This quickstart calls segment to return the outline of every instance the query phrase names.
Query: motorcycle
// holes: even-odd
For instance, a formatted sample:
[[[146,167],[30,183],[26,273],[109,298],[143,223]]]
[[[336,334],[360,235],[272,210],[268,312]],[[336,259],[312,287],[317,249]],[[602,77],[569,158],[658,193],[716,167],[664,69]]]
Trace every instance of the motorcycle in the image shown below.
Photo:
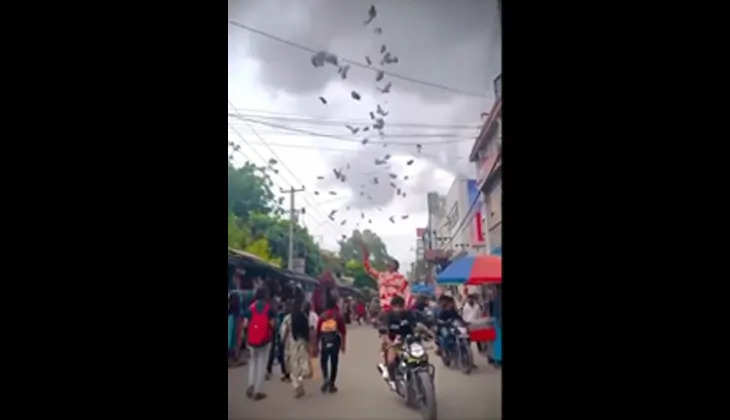
[[[440,327],[441,333],[441,357],[445,366],[450,367],[459,367],[465,375],[471,373],[474,364],[469,335],[466,325],[457,320],[453,320],[451,323]]]
[[[395,387],[388,386],[390,390],[396,393],[408,406],[419,409],[424,420],[436,420],[437,414],[434,379],[435,375],[435,366],[428,361],[428,355],[423,343],[430,338],[424,334],[409,335],[401,342],[396,345],[399,351],[397,367],[395,371]],[[389,382],[387,368],[381,364],[378,369],[385,380]]]

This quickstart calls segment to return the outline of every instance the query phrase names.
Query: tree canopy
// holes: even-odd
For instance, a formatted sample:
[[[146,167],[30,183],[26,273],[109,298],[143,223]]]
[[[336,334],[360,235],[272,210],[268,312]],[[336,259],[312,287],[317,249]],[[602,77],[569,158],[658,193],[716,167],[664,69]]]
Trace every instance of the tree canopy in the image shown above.
[[[361,263],[362,259],[362,251],[359,242],[361,239],[365,244],[369,251],[372,266],[378,270],[384,270],[389,260],[393,258],[387,252],[387,248],[378,235],[366,228],[362,233],[358,230],[354,230],[351,236],[345,240],[339,242],[340,246],[340,250],[339,254],[341,259],[345,261],[355,260]]]
[[[228,169],[228,243],[231,247],[249,252],[277,266],[285,266],[288,259],[289,229],[289,221],[281,218],[282,210],[274,200],[274,196],[269,187],[272,185],[265,172],[265,168],[261,169],[248,162],[243,167],[235,168],[229,162]],[[308,275],[317,276],[322,270],[322,261],[318,247],[306,228],[295,224],[293,238],[295,258],[305,258],[305,271]]]
[[[350,277],[354,278],[353,286],[359,288],[364,288],[369,287],[377,290],[377,281],[370,276],[365,270],[363,265],[361,261],[352,259],[345,264],[345,274]]]
[[[272,185],[265,172],[249,162],[239,168],[235,168],[229,161],[228,168],[228,207],[236,217],[246,221],[252,212],[257,212],[265,214],[272,212],[277,212],[278,208],[273,201],[274,196],[269,187]]]
[[[389,262],[392,258],[387,252],[386,246],[378,235],[367,229],[362,232],[358,230],[354,230],[351,236],[344,240],[339,242],[340,248],[339,256],[341,261],[344,261],[345,274],[350,277],[354,278],[354,286],[361,289],[366,287],[377,289],[377,281],[367,274],[363,265],[363,257],[360,243],[361,239],[367,247],[370,254],[370,264],[377,270],[384,270]]]

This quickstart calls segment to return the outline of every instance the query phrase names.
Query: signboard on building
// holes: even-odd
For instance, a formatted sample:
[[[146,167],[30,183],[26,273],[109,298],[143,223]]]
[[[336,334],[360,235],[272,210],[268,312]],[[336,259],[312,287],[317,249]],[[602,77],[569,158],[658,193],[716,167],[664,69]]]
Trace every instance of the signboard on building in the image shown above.
[[[475,180],[468,180],[467,185],[468,199],[469,203],[473,203],[476,201],[470,223],[470,237],[472,246],[481,246],[485,244],[484,227],[482,221],[482,198],[476,182]]]
[[[304,258],[293,258],[293,271],[299,273],[305,273],[305,266],[306,266]]]
[[[416,231],[418,239],[423,237],[426,230],[426,228],[417,228]]]

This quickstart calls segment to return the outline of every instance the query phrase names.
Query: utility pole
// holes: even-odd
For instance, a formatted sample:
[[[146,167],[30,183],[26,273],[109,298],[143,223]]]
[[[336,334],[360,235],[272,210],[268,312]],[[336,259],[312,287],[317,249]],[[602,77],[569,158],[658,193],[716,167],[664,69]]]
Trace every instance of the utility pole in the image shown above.
[[[286,190],[280,189],[281,193],[290,193],[290,209],[289,211],[290,215],[289,238],[288,266],[288,270],[293,270],[293,233],[294,217],[296,212],[295,205],[295,193],[304,191],[305,187],[303,185],[301,189],[296,189],[292,187],[290,190]]]

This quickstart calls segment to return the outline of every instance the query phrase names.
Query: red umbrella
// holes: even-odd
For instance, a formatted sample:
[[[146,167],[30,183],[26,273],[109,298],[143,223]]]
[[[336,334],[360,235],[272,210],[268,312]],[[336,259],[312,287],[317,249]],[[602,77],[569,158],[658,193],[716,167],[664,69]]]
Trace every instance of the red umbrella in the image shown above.
[[[492,255],[479,255],[475,256],[468,256],[458,259],[453,262],[437,276],[437,284],[462,284],[473,285],[501,283],[502,279],[502,266],[501,257]]]

